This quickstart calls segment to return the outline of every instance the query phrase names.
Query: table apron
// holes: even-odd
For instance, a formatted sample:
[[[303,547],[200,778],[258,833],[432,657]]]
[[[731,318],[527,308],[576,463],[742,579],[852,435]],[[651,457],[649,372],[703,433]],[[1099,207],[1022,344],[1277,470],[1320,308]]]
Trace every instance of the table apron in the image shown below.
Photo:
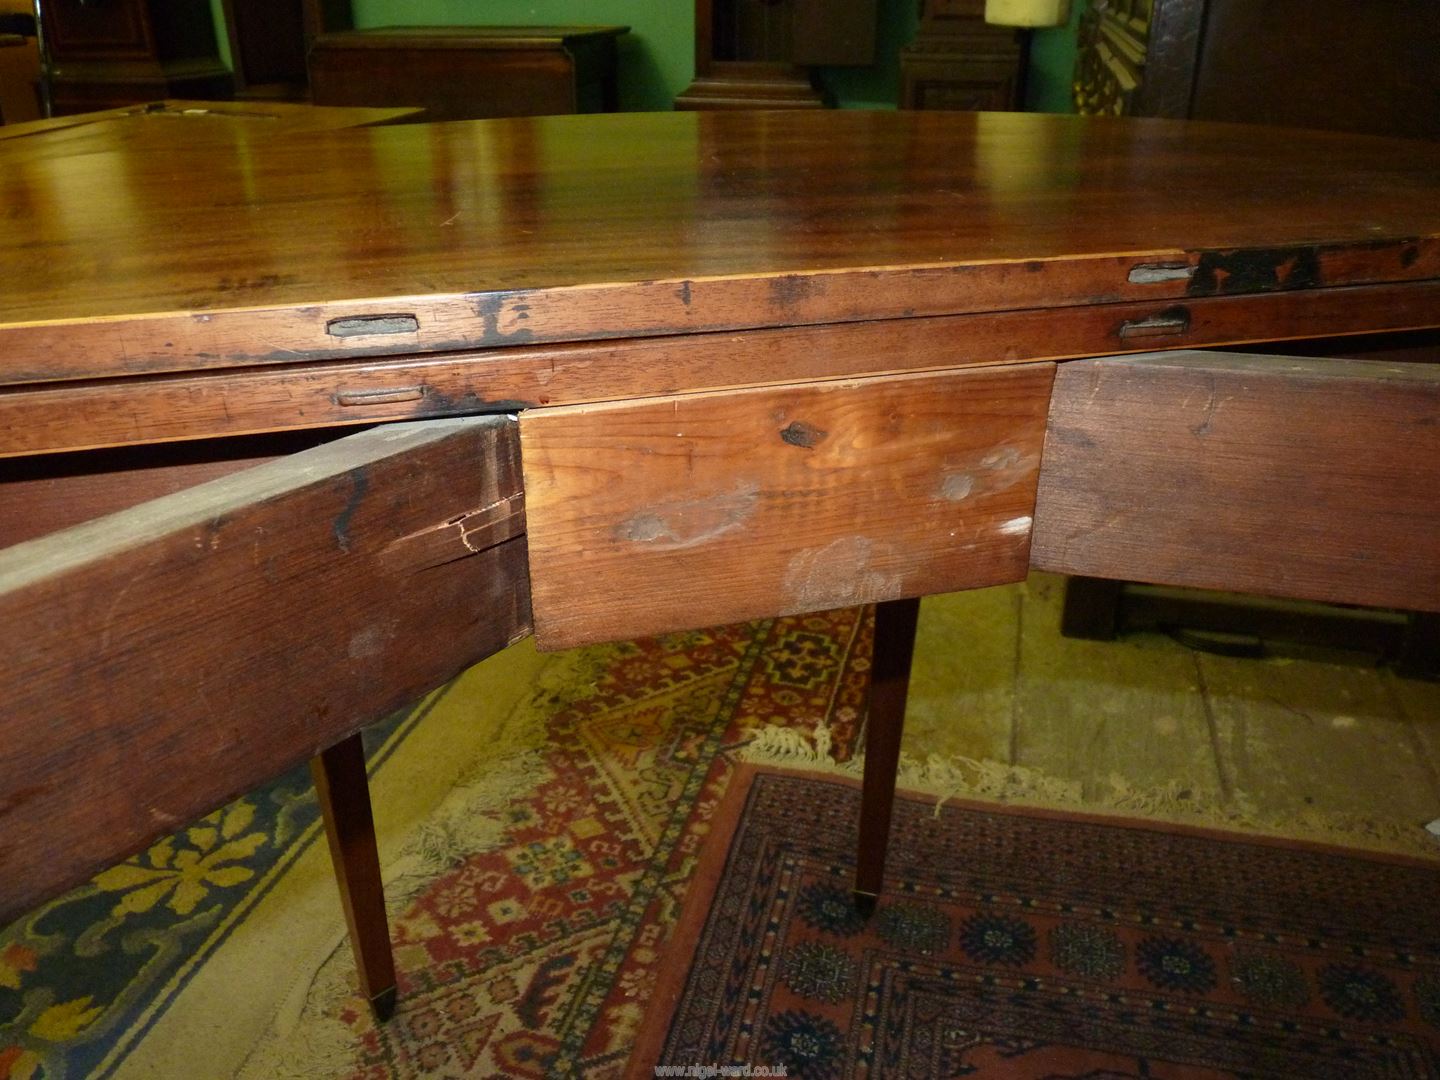
[[[407,355],[73,382],[38,383],[0,389],[0,457],[121,445],[550,407],[760,385],[1194,347],[1440,327],[1440,280],[1397,285],[1352,287],[913,318],[547,346],[520,346],[429,356]]]

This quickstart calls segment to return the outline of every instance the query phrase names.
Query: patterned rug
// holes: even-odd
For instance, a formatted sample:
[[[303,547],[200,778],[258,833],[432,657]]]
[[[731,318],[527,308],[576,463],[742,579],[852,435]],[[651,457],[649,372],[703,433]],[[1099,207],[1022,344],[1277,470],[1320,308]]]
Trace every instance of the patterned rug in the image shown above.
[[[409,712],[367,733],[375,807],[401,983],[400,1010],[378,1029],[359,996],[312,792],[303,770],[250,794],[0,931],[0,1080],[346,1077],[620,1076],[662,974],[677,969],[664,952],[702,851],[723,853],[733,821],[715,817],[739,758],[851,771],[868,675],[871,621],[866,611],[844,610],[538,657],[523,643],[468,672]],[[1079,784],[1011,764],[955,754],[977,723],[953,698],[953,679],[926,682],[923,664],[912,697],[911,727],[936,754],[905,766],[906,782],[935,792],[1086,808]],[[1251,826],[1251,817],[1200,812],[1186,790],[1127,787],[1106,804],[1133,817],[1171,813],[1179,820]],[[1423,955],[1408,976],[1362,954],[1344,962],[1388,975],[1410,1020],[1420,1016]],[[1362,843],[1430,841],[1412,822],[1349,830],[1327,819],[1316,832]],[[983,642],[948,630],[936,639],[958,670],[997,669]],[[961,596],[950,621],[967,627],[1017,598],[987,590]],[[1124,939],[1130,982],[1145,986],[1133,937]],[[1327,1017],[1315,967],[1306,970],[1311,1006]],[[843,835],[849,826],[807,810],[805,821]],[[1037,955],[1048,955],[1050,925],[1037,922]]]
[[[307,766],[302,766],[151,846],[147,851],[96,875],[90,882],[46,904],[0,931],[0,1080],[53,1080],[110,1076],[128,1046],[141,1037],[183,984],[186,974],[229,935],[301,851],[315,842],[320,830],[319,809]],[[370,767],[378,766],[411,728],[423,720],[439,696],[430,697],[418,707],[365,731],[365,740]]]
[[[842,757],[849,756],[866,689],[871,619],[861,608],[587,649],[551,660],[515,707],[487,725],[494,703],[461,680],[371,736],[378,817],[391,808],[381,795],[387,754],[399,758],[434,725],[449,725],[441,753],[474,760],[436,810],[414,825],[397,854],[382,847],[400,982],[400,1007],[390,1023],[378,1027],[353,987],[353,962],[338,932],[321,937],[321,952],[282,940],[306,927],[257,917],[293,864],[324,848],[303,771],[253,793],[0,932],[0,1080],[145,1076],[344,1077],[617,1075],[629,1054],[657,972],[658,958],[733,766],[731,754],[765,724],[831,732]],[[198,988],[246,934],[283,936],[270,971],[242,961],[241,976]],[[244,999],[276,1012],[252,1044],[237,1049],[223,1045]],[[317,910],[338,920],[333,884],[321,881]],[[450,764],[432,750],[416,771],[427,779]],[[300,988],[295,1009],[274,1011],[293,985]]]
[[[630,1075],[658,1075],[651,1066],[757,1065],[809,1080],[858,1076],[1047,1078],[1051,1080],[1246,1077],[1440,1077],[1440,869],[1431,863],[1187,829],[1043,812],[899,800],[886,890],[871,921],[858,916],[847,896],[860,794],[852,782],[808,775],[746,770],[713,825],[735,828],[729,846],[714,845],[700,871]]]

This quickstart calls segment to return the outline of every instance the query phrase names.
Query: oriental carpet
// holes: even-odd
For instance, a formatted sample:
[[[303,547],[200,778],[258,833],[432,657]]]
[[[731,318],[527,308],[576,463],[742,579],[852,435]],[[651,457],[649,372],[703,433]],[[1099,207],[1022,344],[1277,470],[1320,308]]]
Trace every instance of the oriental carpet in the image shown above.
[[[204,1077],[619,1076],[645,1020],[659,977],[689,963],[664,951],[702,851],[726,851],[730,826],[714,816],[741,758],[850,773],[868,678],[871,622],[866,611],[848,610],[702,631],[541,657],[524,643],[482,664],[368,735],[375,809],[401,982],[401,1007],[390,1024],[377,1028],[359,997],[312,795],[303,770],[251,793],[0,931],[0,1080]],[[1082,701],[1077,674],[1100,688],[1098,718],[1057,711],[1056,731],[1108,730],[1136,715],[1138,734],[1182,746],[1190,717],[1175,710],[1194,694],[1183,672],[1190,659],[1162,645],[1072,646],[1047,630],[1019,651],[1017,615],[1032,610],[1027,626],[1048,625],[1055,591],[1045,582],[960,595],[926,609],[951,621],[921,649],[908,725],[929,757],[904,767],[906,783],[933,791],[1072,808],[1104,805],[1127,813],[1344,838],[1363,846],[1414,850],[1428,842],[1408,805],[1428,806],[1423,792],[1378,820],[1303,816],[1267,823],[1241,803],[1220,804],[1195,787],[1186,757],[1170,754],[1160,783],[1131,772],[1124,782],[1085,759],[1074,772],[1107,777],[1098,791],[1016,761],[1014,736],[989,748],[973,745],[993,714],[1038,715],[962,675],[1008,673],[1000,658],[1025,652],[1026,687],[1054,687],[1046,701]],[[1342,693],[1331,740],[1371,730]],[[1286,700],[1272,680],[1298,668],[1255,669],[1262,692]],[[1163,696],[1143,680],[1156,664],[1168,671]],[[1413,1011],[1414,979],[1399,988]],[[1326,676],[1312,665],[1304,685]],[[1396,779],[1380,791],[1410,790]]]
[[[353,962],[341,935],[313,797],[304,768],[242,798],[23,918],[0,932],[0,1080],[118,1077],[544,1076],[617,1070],[628,1055],[664,940],[728,776],[734,749],[764,725],[793,726],[808,736],[822,726],[849,752],[866,690],[871,620],[863,608],[622,643],[570,653],[520,672],[525,688],[508,708],[475,671],[368,735],[378,820],[407,792],[384,790],[384,771],[440,725],[446,733],[409,761],[412,777],[454,786],[410,826],[398,855],[381,844],[403,1004],[390,1024],[377,1026],[353,986]],[[288,880],[304,858],[316,864],[316,888],[299,895]],[[307,909],[330,928],[307,942]]]
[[[1433,863],[1117,820],[961,804],[902,799],[897,803],[887,886],[870,920],[858,914],[848,896],[859,788],[835,777],[761,772],[737,778],[716,821],[733,829],[731,843],[706,853],[630,1075],[657,1075],[651,1066],[747,1065],[805,1080],[860,1077],[989,1077],[1010,1080],[1197,1080],[1222,1077],[1367,1078],[1440,1076],[1440,914],[1430,900],[1440,888],[1440,868]]]

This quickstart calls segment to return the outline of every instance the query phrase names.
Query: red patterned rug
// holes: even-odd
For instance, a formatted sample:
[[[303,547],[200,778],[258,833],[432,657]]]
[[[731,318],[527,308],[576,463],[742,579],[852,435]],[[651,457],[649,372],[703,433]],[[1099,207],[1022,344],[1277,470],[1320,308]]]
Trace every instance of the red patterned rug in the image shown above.
[[[654,1063],[678,1067],[749,1066],[807,1080],[858,1077],[987,1077],[1103,1080],[1218,1077],[1385,1078],[1440,1076],[1440,874],[1435,864],[1189,829],[1043,812],[898,800],[885,893],[869,922],[858,915],[848,899],[859,791],[847,780],[742,768],[712,828],[734,830],[729,845],[713,845],[698,872],[629,1075],[660,1075]]]
[[[626,1067],[661,968],[661,955],[732,773],[736,754],[760,729],[779,724],[811,739],[819,726],[840,758],[849,758],[867,690],[872,619],[868,609],[851,609],[636,641],[568,654],[503,736],[523,752],[498,753],[457,804],[464,811],[433,837],[448,868],[410,889],[391,881],[400,1006],[390,1022],[378,1026],[353,987],[353,965],[346,950],[337,950],[316,978],[300,1017],[287,1028],[277,1027],[236,1075],[247,1080],[325,1077],[384,1080],[394,1077],[617,1077]],[[478,846],[462,835],[477,817],[497,820],[492,839]]]

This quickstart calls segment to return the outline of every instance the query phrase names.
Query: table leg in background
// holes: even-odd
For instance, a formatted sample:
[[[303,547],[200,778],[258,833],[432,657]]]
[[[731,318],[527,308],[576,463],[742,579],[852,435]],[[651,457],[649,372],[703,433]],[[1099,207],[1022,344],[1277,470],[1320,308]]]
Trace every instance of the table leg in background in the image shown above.
[[[882,883],[896,783],[896,776],[919,608],[918,598],[876,603],[874,647],[866,738],[859,841],[854,897],[857,907],[868,916],[874,910]]]

